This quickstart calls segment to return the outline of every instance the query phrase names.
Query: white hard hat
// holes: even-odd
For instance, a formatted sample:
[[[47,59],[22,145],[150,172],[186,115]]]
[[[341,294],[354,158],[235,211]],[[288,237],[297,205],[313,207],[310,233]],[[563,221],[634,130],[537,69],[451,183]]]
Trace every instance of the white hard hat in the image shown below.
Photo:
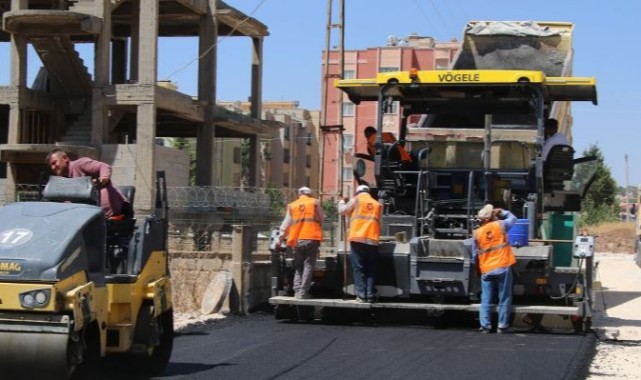
[[[298,194],[301,195],[310,195],[312,194],[312,190],[308,187],[304,186],[300,188],[299,187]]]
[[[493,209],[493,205],[489,204],[488,204],[483,207],[483,208],[479,210],[478,215],[479,219],[483,219],[484,220],[489,219],[492,217]]]
[[[356,189],[356,194],[363,192],[370,192],[370,188],[366,185],[359,185]]]

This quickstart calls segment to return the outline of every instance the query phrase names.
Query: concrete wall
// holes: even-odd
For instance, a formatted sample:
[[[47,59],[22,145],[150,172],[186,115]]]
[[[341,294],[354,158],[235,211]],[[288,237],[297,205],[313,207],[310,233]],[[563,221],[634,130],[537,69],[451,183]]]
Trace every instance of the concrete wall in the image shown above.
[[[102,153],[101,160],[112,165],[113,172],[112,177],[115,183],[119,185],[132,185],[135,183],[136,167],[136,144],[111,144],[102,146]],[[189,157],[188,153],[177,149],[161,146],[156,146],[155,153],[155,159],[156,170],[163,170],[166,172],[167,186],[189,186]]]
[[[230,272],[232,277],[232,284],[229,296],[225,301],[222,309],[238,314],[244,314],[267,302],[271,294],[271,260],[256,260],[257,255],[254,250],[255,242],[255,235],[251,227],[235,225],[231,234],[230,252],[210,251],[193,252],[185,251],[173,251],[170,244],[170,268],[172,276],[172,285],[174,310],[178,312],[196,312],[200,310],[201,305],[206,288],[219,272],[225,270]]]
[[[0,206],[6,203],[7,202],[6,195],[6,187],[7,182],[6,178],[0,178]]]
[[[221,270],[232,271],[232,262],[231,255],[217,252],[170,252],[170,268],[172,279],[172,291],[174,310],[183,313],[198,312],[201,307],[203,296],[208,285]],[[266,303],[271,295],[271,261],[253,261],[245,265],[244,274],[247,278],[249,286],[246,292],[246,309],[250,311],[261,305]],[[229,297],[225,301],[221,310],[228,310],[234,313],[243,313],[239,309],[238,291],[240,279],[233,278],[234,285]]]

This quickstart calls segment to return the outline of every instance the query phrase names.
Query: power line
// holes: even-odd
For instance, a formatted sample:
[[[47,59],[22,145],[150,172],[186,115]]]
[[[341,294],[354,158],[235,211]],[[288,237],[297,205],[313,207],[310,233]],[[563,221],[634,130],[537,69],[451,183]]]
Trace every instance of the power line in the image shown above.
[[[176,74],[186,69],[190,66],[195,62],[201,59],[207,55],[212,49],[232,35],[241,25],[251,18],[262,5],[267,0],[261,0],[248,16],[235,25],[233,29],[226,35],[222,37],[205,50],[202,54],[188,62],[188,63],[173,72],[164,79],[168,80]]]
[[[433,28],[434,26],[424,9],[421,6],[418,0],[414,0],[414,2],[421,14],[425,19],[427,24],[432,26]],[[434,6],[433,2],[432,5],[433,6]]]
[[[450,29],[448,25],[448,24],[439,11],[435,4],[433,0],[430,0],[430,4],[431,4],[437,16],[441,21],[445,27],[446,33]]]

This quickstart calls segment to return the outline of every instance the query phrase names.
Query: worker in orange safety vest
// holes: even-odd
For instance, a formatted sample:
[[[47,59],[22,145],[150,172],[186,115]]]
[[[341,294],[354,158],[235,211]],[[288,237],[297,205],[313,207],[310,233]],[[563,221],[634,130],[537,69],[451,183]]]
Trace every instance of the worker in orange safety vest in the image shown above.
[[[507,235],[508,231],[513,227],[518,219],[511,212],[499,208],[495,208],[490,204],[486,204],[478,213],[480,227],[474,231],[473,236],[476,246],[474,259],[480,267],[482,295],[479,315],[480,321],[480,331],[486,333],[492,331],[491,320],[491,306],[494,295],[498,293],[498,312],[499,318],[497,332],[501,333],[506,332],[510,325],[510,317],[512,301],[512,288],[513,282],[512,267],[516,262]]]
[[[298,190],[299,198],[288,205],[285,217],[280,227],[279,240],[281,244],[286,240],[286,244],[293,249],[295,271],[293,287],[295,298],[302,299],[312,298],[309,292],[311,285],[314,267],[317,260],[322,239],[322,231],[321,224],[324,220],[325,216],[319,200],[313,198],[311,188],[303,186]]]
[[[374,156],[376,152],[376,130],[373,126],[369,126],[364,130],[364,134],[367,140],[367,147],[368,153],[372,156]],[[396,143],[396,148],[399,158],[401,162],[409,163],[413,161],[412,157],[402,145]],[[393,134],[389,132],[383,132],[381,137],[383,144],[391,145],[397,142],[397,140]]]
[[[378,249],[380,230],[380,222],[383,206],[371,196],[369,186],[361,185],[357,187],[355,196],[346,203],[347,199],[342,199],[339,203],[338,211],[342,215],[349,216],[349,230],[348,239],[351,247],[350,258],[353,271],[354,283],[356,291],[356,303],[375,302],[376,293],[375,286],[378,256]]]

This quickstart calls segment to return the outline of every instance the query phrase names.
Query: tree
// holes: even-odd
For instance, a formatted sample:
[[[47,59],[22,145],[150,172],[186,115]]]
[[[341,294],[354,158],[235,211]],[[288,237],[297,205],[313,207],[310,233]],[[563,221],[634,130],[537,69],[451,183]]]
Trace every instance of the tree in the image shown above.
[[[590,225],[608,221],[612,221],[617,220],[618,214],[618,207],[615,208],[617,186],[612,176],[609,168],[604,163],[604,158],[602,153],[596,144],[591,144],[583,153],[584,156],[592,156],[597,158],[597,168],[594,180],[583,201],[581,223],[583,225]]]

